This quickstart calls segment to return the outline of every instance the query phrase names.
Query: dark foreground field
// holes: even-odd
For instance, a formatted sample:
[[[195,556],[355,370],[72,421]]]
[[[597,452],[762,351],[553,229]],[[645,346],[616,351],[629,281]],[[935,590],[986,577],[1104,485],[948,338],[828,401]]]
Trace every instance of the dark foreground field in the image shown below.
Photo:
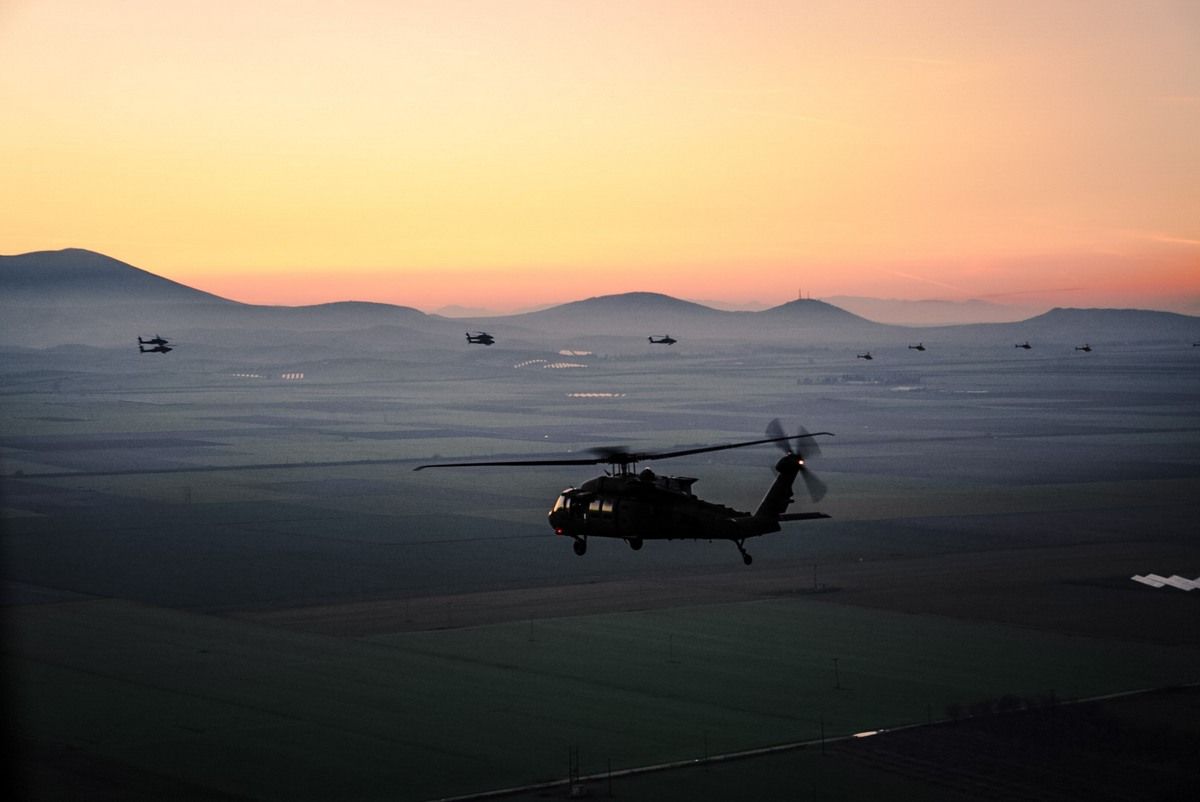
[[[703,349],[573,356],[570,367],[544,368],[556,355],[462,349],[422,360],[247,361],[246,355],[147,363],[117,352],[4,354],[2,382],[4,677],[13,780],[27,798],[433,799],[621,770],[953,718],[953,722],[767,757],[614,780],[617,798],[971,798],[1150,797],[1197,778],[1175,760],[1179,745],[1194,744],[1195,694],[1146,694],[1091,708],[1057,702],[1200,680],[1200,597],[1131,583],[1131,574],[1200,575],[1196,529],[1200,479],[1200,364],[1190,348],[1117,346],[1090,354],[1016,352],[1006,342],[995,351],[878,349],[870,366],[835,348],[710,353]],[[754,438],[771,417],[835,432],[816,467],[831,489],[817,508],[832,515],[747,544],[757,561],[747,569],[730,543],[595,542],[581,559],[545,525],[545,512],[559,489],[590,477],[589,470],[410,471],[431,458],[560,454],[613,443],[648,449]],[[751,509],[770,481],[770,447],[720,453],[656,467],[698,478],[700,496]],[[1108,781],[1098,765],[1161,781],[1149,793]],[[1016,706],[1035,711],[969,719],[966,714]]]
[[[974,716],[865,737],[813,743],[761,756],[699,763],[693,766],[626,776],[605,774],[575,782],[576,794],[625,800],[756,799],[839,800],[894,798],[955,802],[980,799],[1107,800],[1181,799],[1193,796],[1197,777],[1196,757],[1200,752],[1200,690],[1192,687],[1075,704],[1054,704],[1052,699],[1024,700],[1009,698],[982,701]],[[509,800],[561,799],[570,793],[568,786],[558,786],[500,796]]]

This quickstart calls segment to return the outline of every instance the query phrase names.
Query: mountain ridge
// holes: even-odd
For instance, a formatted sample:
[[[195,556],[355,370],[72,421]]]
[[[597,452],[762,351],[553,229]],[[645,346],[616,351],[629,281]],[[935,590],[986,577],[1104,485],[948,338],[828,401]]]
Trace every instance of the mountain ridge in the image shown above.
[[[976,298],[959,301],[940,299],[920,299],[916,300],[839,295],[826,298],[827,302],[871,320],[894,325],[921,326],[1016,322],[1041,313],[1046,307],[1002,304]]]
[[[7,298],[43,295],[49,290],[57,294],[59,303],[88,303],[100,298],[132,301],[130,294],[138,294],[138,303],[196,303],[233,304],[237,302],[172,280],[106,255],[80,248],[38,251],[17,255],[0,255],[0,291]]]
[[[747,338],[791,342],[878,341],[885,338],[958,336],[1049,337],[1143,339],[1200,335],[1200,317],[1153,310],[1058,307],[1022,321],[903,327],[874,321],[824,301],[803,298],[758,311],[721,310],[661,293],[640,291],[596,296],[525,313],[450,319],[409,306],[369,301],[337,301],[303,306],[255,305],[222,298],[92,251],[74,248],[0,257],[0,299],[6,321],[0,325],[0,344],[45,346],[74,342],[116,342],[127,339],[134,330],[222,329],[265,331],[273,328],[298,333],[355,331],[380,326],[420,327],[436,337],[448,337],[464,327],[498,329],[511,339],[533,338],[542,332],[563,340],[595,336],[622,337],[668,334],[689,339]]]

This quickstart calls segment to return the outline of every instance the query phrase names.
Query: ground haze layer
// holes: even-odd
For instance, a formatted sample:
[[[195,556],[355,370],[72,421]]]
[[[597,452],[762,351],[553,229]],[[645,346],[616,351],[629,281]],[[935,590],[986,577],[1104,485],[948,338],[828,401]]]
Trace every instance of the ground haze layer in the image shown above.
[[[751,314],[695,310],[651,296],[617,304],[624,331],[527,320],[496,321],[496,346],[467,345],[462,323],[377,304],[275,309],[171,297],[169,304],[199,305],[195,316],[121,320],[96,303],[85,316],[31,317],[0,348],[0,456],[6,695],[18,787],[27,798],[432,799],[616,771],[1010,709],[1040,714],[1061,701],[1197,682],[1196,593],[1135,583],[1133,574],[1200,576],[1195,499],[1200,496],[1200,357],[1184,316],[1065,309],[1025,323],[915,330],[864,323],[815,335],[796,319],[816,306]],[[730,543],[593,541],[581,558],[545,522],[555,495],[596,475],[588,467],[411,471],[436,460],[577,456],[598,445],[649,451],[755,439],[774,418],[834,433],[812,464],[830,493],[814,506],[799,489],[793,511],[821,510],[833,518],[795,523],[746,544],[756,561],[748,568]],[[758,763],[724,764],[708,790],[801,787],[820,800],[891,792],[957,799],[1029,788],[980,775],[945,785],[959,756],[934,732],[912,745],[814,761],[812,747]],[[693,477],[702,498],[752,510],[771,482],[777,453],[767,445],[653,464],[654,470]],[[688,338],[658,317],[662,308],[754,325]],[[1167,767],[1167,747],[1135,762],[1171,782],[1196,776]],[[167,354],[139,354],[134,338],[159,333],[179,347]],[[618,798],[666,798],[669,779],[649,789],[616,785]],[[1169,718],[1170,703],[1120,713]],[[1073,788],[1101,797],[1101,780],[1084,777]],[[674,347],[649,344],[647,335],[679,336]],[[962,744],[991,736],[962,729]],[[88,341],[86,326],[113,338]]]

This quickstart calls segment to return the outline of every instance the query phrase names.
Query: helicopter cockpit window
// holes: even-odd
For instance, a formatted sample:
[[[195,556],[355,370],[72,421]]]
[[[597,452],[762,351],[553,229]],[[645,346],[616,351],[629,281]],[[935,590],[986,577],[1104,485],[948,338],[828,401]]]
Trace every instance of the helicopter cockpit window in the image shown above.
[[[567,495],[563,494],[560,494],[557,499],[551,511],[552,513],[560,511],[566,508],[568,503]]]
[[[571,517],[577,519],[586,518],[589,508],[589,498],[576,495],[564,496],[564,505]]]
[[[606,498],[594,497],[589,500],[587,507],[587,518],[610,518],[614,516],[616,503],[614,499]],[[575,504],[582,507],[582,500],[576,500]]]

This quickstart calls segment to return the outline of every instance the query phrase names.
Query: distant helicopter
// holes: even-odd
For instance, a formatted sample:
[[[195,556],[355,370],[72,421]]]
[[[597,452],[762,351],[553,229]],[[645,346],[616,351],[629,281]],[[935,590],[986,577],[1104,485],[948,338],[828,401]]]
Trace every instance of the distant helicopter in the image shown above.
[[[150,348],[146,348],[145,345],[139,343],[139,353],[167,353],[174,350],[172,347],[164,344],[158,344]]]
[[[1082,346],[1078,346],[1074,348],[1075,351],[1090,352],[1093,350],[1089,343]]]
[[[768,424],[765,439],[657,453],[633,453],[621,448],[593,448],[594,458],[443,463],[422,465],[414,468],[545,466],[550,465],[609,465],[606,474],[562,491],[547,516],[556,535],[571,537],[575,554],[585,555],[589,537],[619,538],[625,540],[634,551],[641,549],[645,540],[728,540],[735,544],[746,565],[752,564],[752,556],[743,548],[745,539],[779,531],[783,522],[830,517],[820,512],[786,513],[793,500],[793,482],[800,475],[814,503],[825,495],[827,486],[807,469],[806,461],[820,453],[814,436],[833,434],[828,432],[809,433],[802,428],[795,436],[786,435],[777,419]],[[785,453],[775,464],[777,476],[753,514],[702,500],[690,491],[695,478],[657,475],[648,469],[636,472],[637,462],[679,457],[775,442]]]
[[[471,344],[481,344],[487,346],[493,345],[495,341],[494,337],[486,332],[481,331],[474,334],[467,332],[466,334],[467,342]]]
[[[1013,348],[1017,348],[1026,350],[1030,350],[1032,347],[1028,341],[1023,342],[1025,343],[1019,344],[1015,344]]]
[[[660,344],[673,345],[678,341],[668,334],[658,339],[652,336],[648,337],[649,342],[653,344]]]
[[[868,350],[866,353],[857,355],[856,358],[861,359],[869,360],[873,360],[873,357]]]
[[[164,346],[168,344],[170,341],[156,334],[154,338],[144,339],[138,336],[138,341],[139,345],[147,345]]]
[[[926,349],[922,342],[915,345],[909,345],[907,349],[921,351],[925,351]]]

